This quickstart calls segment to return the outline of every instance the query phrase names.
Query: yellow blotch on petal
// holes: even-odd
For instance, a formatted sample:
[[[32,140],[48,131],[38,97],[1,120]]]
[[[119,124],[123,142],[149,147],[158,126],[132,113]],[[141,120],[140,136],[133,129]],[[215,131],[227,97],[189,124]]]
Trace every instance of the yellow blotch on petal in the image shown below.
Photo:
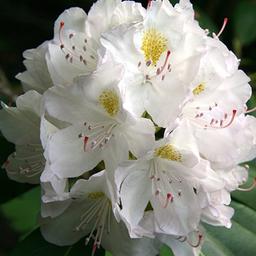
[[[167,144],[167,145],[162,146],[156,149],[155,152],[155,156],[165,159],[173,161],[181,162],[182,158],[182,156],[180,152],[172,145],[171,144]]]
[[[101,105],[110,116],[112,117],[116,116],[119,111],[120,107],[120,103],[119,96],[115,90],[113,89],[105,89],[100,95],[98,100]]]
[[[147,29],[144,33],[142,41],[142,45],[141,49],[144,53],[145,58],[146,62],[151,61],[152,65],[156,65],[162,54],[163,53],[167,50],[167,46],[168,40],[159,32],[155,29],[153,28]]]
[[[88,198],[91,199],[95,200],[103,198],[105,195],[103,192],[93,192],[88,194]]]
[[[205,85],[204,84],[200,84],[193,89],[193,93],[194,95],[198,95],[202,93],[205,89]]]

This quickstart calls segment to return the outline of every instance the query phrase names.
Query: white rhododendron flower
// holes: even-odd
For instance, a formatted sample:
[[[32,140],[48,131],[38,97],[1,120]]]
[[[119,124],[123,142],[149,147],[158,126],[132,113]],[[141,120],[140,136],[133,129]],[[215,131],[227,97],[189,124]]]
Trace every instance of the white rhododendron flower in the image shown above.
[[[155,232],[173,235],[183,236],[197,229],[200,218],[201,211],[196,192],[201,183],[206,189],[211,190],[211,183],[214,183],[214,189],[222,188],[224,185],[218,178],[214,171],[210,169],[205,160],[199,158],[198,151],[191,134],[186,134],[186,140],[184,140],[183,131],[178,128],[169,137],[157,142],[153,150],[144,157],[136,161],[126,162],[116,170],[116,180],[120,197],[122,209],[120,211],[121,216],[124,218],[131,230],[131,235],[137,236],[133,232],[133,227],[137,226],[143,217],[145,209],[150,201],[154,211],[155,225]]]
[[[40,141],[40,131],[41,95],[35,91],[28,91],[23,95],[18,97],[16,103],[16,107],[9,107],[2,102],[2,110],[0,110],[0,129],[4,136],[11,142],[15,144],[15,152],[11,154],[3,166],[6,170],[9,177],[14,180],[21,182],[38,183],[45,164],[45,160],[43,154],[43,148]]]
[[[100,161],[104,160],[107,169],[114,171],[118,164],[128,159],[130,150],[137,158],[148,151],[154,143],[154,128],[152,123],[149,119],[133,117],[128,111],[123,108],[122,97],[118,86],[119,82],[122,77],[122,66],[109,63],[105,63],[94,74],[84,77],[80,77],[73,86],[65,87],[52,87],[45,95],[45,107],[47,112],[52,116],[59,120],[73,124],[55,133],[49,141],[48,151],[49,161],[52,169],[55,174],[62,178],[73,177],[77,177],[94,168]]]
[[[234,212],[231,202],[231,191],[250,191],[256,187],[256,178],[251,185],[246,186],[249,170],[247,163],[256,157],[256,118],[249,114],[256,110],[247,108],[247,102],[251,96],[250,78],[239,68],[239,60],[219,39],[227,23],[227,18],[217,35],[201,28],[195,18],[193,7],[189,0],[181,0],[173,7],[168,0],[148,1],[147,9],[132,1],[110,0],[98,0],[86,15],[82,8],[75,7],[64,11],[55,22],[53,39],[45,42],[36,48],[24,52],[26,71],[17,75],[23,86],[24,94],[17,97],[16,103],[11,106],[1,103],[0,118],[0,130],[7,140],[15,144],[15,153],[11,154],[3,165],[9,177],[20,182],[41,183],[41,198],[40,227],[45,240],[60,246],[71,245],[82,239],[91,246],[93,256],[100,245],[114,256],[157,256],[163,243],[171,248],[175,256],[199,255],[205,239],[203,223],[231,228]]]
[[[49,42],[48,51],[46,58],[50,73],[55,85],[69,85],[76,76],[84,74],[89,74],[95,70],[102,56],[97,53],[103,50],[99,42],[100,37],[102,33],[112,29],[112,28],[121,24],[130,24],[142,21],[145,11],[139,3],[135,3],[131,1],[109,0],[110,1],[100,0],[93,5],[88,15],[80,8],[72,8],[61,14],[55,23],[54,30],[54,38],[52,42]]]
[[[23,72],[18,74],[16,77],[18,79],[22,82],[23,88],[25,92],[31,90],[35,90],[40,93],[42,93],[52,86],[53,86],[53,82],[52,81],[48,70],[46,58],[45,58],[48,47],[48,41],[46,41],[35,49],[26,50],[23,55],[25,59],[24,64],[27,70]]]
[[[187,28],[193,21],[193,9],[190,8],[190,13],[189,18],[176,10],[167,0],[162,1],[152,1],[145,16],[143,23],[138,23],[134,25],[126,25],[120,26],[107,33],[104,33],[102,41],[103,45],[113,54],[114,58],[126,67],[126,78],[124,83],[127,108],[137,115],[141,115],[146,109],[156,123],[160,126],[165,127],[176,119],[180,106],[187,97],[186,83],[192,79],[199,65],[200,57],[203,54],[205,35],[201,30],[197,31],[192,30],[188,32]],[[167,27],[163,24],[169,24]]]
[[[123,223],[117,223],[117,222],[112,212],[112,207],[111,200],[113,193],[105,175],[105,171],[103,171],[94,175],[88,180],[80,179],[75,183],[70,192],[70,197],[72,198],[72,202],[66,210],[57,217],[53,218],[43,219],[41,221],[41,230],[44,237],[49,241],[59,245],[70,245],[86,236],[86,243],[89,243],[92,238],[94,239],[93,248],[93,255],[101,243],[104,247],[112,252],[114,256],[124,255],[156,255],[159,249],[158,242],[148,238],[140,239],[131,239]],[[62,227],[62,231],[59,233],[59,227]],[[120,242],[116,242],[117,238]]]

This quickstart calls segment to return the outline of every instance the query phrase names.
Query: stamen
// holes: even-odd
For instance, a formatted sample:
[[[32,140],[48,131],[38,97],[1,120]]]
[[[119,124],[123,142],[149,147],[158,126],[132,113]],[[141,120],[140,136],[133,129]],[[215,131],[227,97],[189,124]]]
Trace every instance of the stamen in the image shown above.
[[[255,189],[256,187],[256,177],[254,177],[253,182],[251,186],[247,188],[238,188],[239,191],[248,192],[249,192]]]
[[[94,256],[95,253],[97,249],[97,244],[98,243],[94,242],[92,250],[92,256]]]
[[[249,110],[246,110],[245,114],[248,114],[256,111],[256,107],[253,108]]]
[[[187,238],[186,236],[179,236],[179,237],[175,239],[179,240],[179,242],[184,242],[188,239]]]
[[[144,52],[145,62],[151,61],[151,65],[152,63],[155,67],[161,56],[167,49],[168,40],[164,36],[161,32],[158,31],[154,28],[150,28],[145,31],[142,39],[142,43],[141,50]]]
[[[198,240],[196,244],[193,244],[191,241],[187,240],[187,242],[191,247],[196,248],[200,246],[202,241],[203,236],[200,232],[198,235]]]
[[[92,126],[93,125],[88,125],[88,130],[90,131],[100,128],[104,129],[105,126],[101,123],[97,123],[99,124],[96,124]]]
[[[223,24],[221,29],[217,35],[217,37],[221,37],[220,36],[223,32],[228,22],[228,18],[226,18],[228,17],[224,18]]]
[[[111,207],[109,207],[108,217],[107,224],[108,224],[107,227],[107,233],[109,234],[110,233],[111,225]]]
[[[233,110],[232,112],[232,116],[230,120],[227,124],[224,125],[224,120],[215,120],[213,117],[211,120],[210,125],[205,124],[204,128],[208,128],[221,129],[229,127],[234,121],[236,116],[237,110]],[[227,119],[227,115],[225,112],[224,119]],[[202,117],[201,115],[197,116],[195,117]],[[216,126],[219,122],[220,125],[218,126]],[[216,125],[214,125],[215,123]]]
[[[89,137],[85,136],[84,137],[83,141],[84,145],[84,153],[86,150],[86,148]]]
[[[152,63],[150,59],[149,61],[146,62],[146,66],[149,67],[151,64]]]
[[[148,0],[147,8],[148,10],[151,6],[152,2],[152,0]]]
[[[106,125],[104,124],[106,123],[99,123],[92,126],[93,125],[88,125],[88,128],[87,126],[88,131],[97,130],[90,136],[84,136],[81,134],[78,135],[79,137],[84,138],[84,150],[85,152],[96,149],[99,145],[100,148],[103,148],[110,140],[114,135],[113,133],[112,135],[113,130],[116,126],[118,124],[114,123]],[[92,142],[88,143],[88,142],[90,138]]]
[[[120,101],[118,93],[113,89],[106,89],[102,91],[98,99],[98,101],[100,104],[108,114],[112,117],[116,116],[118,113],[120,109]]]
[[[229,120],[229,124],[228,122],[227,124],[223,126],[223,121],[222,124],[221,122],[222,126],[218,127],[215,128],[226,128],[230,126],[233,122],[235,118],[237,111],[238,110],[233,110],[232,112],[232,116],[230,122]]]
[[[156,149],[155,150],[155,156],[158,157],[172,161],[174,161],[181,162],[182,158],[182,156],[180,152],[172,145],[171,144],[167,144],[167,145],[162,146]]]
[[[65,37],[64,33],[63,35],[63,30],[65,25],[64,21],[61,21],[60,24],[58,33],[59,33],[60,48],[63,52],[65,55],[65,57],[71,64],[75,65],[77,64],[73,61],[76,60],[82,62],[86,65],[87,64],[85,55],[86,47],[84,46],[79,47],[79,46],[74,44],[69,47],[64,43],[65,39],[69,39],[70,41],[65,43],[70,44],[75,36],[75,34],[71,33]],[[91,59],[95,60],[95,56],[91,55],[90,54]]]
[[[172,194],[171,193],[167,193],[166,198],[166,202],[164,206],[163,207],[163,208],[167,208],[167,207],[169,203],[169,202],[173,202],[174,198]]]
[[[157,75],[159,75],[164,71],[166,66],[168,62],[168,60],[170,56],[170,52],[171,53],[168,49],[166,56],[164,64],[161,68],[162,69],[158,68],[157,71]]]
[[[202,83],[200,84],[193,89],[193,91],[192,91],[195,96],[196,96],[202,93],[205,89],[205,85],[206,84]]]

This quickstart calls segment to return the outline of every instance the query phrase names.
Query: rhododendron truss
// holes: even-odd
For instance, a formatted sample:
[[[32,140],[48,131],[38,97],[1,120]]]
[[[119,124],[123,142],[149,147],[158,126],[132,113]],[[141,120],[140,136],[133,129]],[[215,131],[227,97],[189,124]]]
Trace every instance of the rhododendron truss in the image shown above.
[[[82,238],[86,245],[92,241],[92,256],[101,245],[115,256],[135,255],[156,256],[163,244],[169,246],[176,256],[199,255],[206,236],[202,223],[231,228],[234,209],[229,206],[231,201],[230,193],[235,190],[249,191],[255,187],[256,181],[247,188],[248,168],[245,163],[256,158],[256,120],[250,113],[256,109],[248,110],[246,105],[251,96],[250,78],[239,68],[239,60],[219,39],[227,23],[227,18],[218,34],[211,34],[199,26],[190,0],[182,0],[173,7],[168,0],[149,1],[147,8],[132,1],[110,0],[98,0],[87,14],[81,8],[72,8],[63,12],[55,22],[53,39],[45,42],[35,49],[24,52],[26,71],[17,75],[23,86],[24,94],[18,97],[15,106],[10,107],[2,103],[0,114],[0,129],[4,136],[15,145],[16,149],[3,166],[10,178],[20,182],[37,183],[41,186],[41,211],[39,222],[43,237],[51,243],[61,246],[74,244]]]

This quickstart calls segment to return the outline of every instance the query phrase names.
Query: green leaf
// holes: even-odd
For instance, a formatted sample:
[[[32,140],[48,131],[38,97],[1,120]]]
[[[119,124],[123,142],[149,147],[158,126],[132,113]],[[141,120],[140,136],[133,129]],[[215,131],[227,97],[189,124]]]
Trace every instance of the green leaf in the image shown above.
[[[80,242],[72,246],[66,246],[62,247],[51,244],[44,240],[43,236],[42,238],[39,228],[33,232],[17,245],[17,246],[12,252],[9,256],[43,256],[47,255],[52,256],[52,255],[57,256],[87,256],[91,255],[91,245],[85,246],[83,238]],[[102,249],[98,249],[95,254],[95,256],[103,256],[106,252]]]
[[[5,217],[10,221],[10,224],[12,228],[20,233],[24,234],[34,229],[37,224],[37,217],[40,210],[40,189],[41,188],[37,187],[25,193],[20,196],[13,199],[8,202],[1,205],[0,208]]]
[[[173,256],[173,254],[170,248],[166,246],[163,246],[161,249],[160,256]]]
[[[66,254],[70,248],[68,247],[59,247],[55,245],[49,243],[44,240],[41,235],[39,229],[38,229],[25,238],[24,240],[19,243],[10,255],[11,256],[35,256],[56,255],[61,255],[66,256]]]
[[[237,5],[234,14],[233,21],[235,34],[236,38],[240,41],[242,45],[247,45],[251,43],[255,40],[256,40],[256,28],[255,30],[256,24],[256,3],[251,1],[252,2],[246,1],[239,1]]]
[[[232,222],[233,224],[231,229],[209,226],[211,225],[206,225],[206,239],[202,251],[202,255],[207,256],[224,256],[253,255],[256,251],[256,245],[255,241],[256,237],[256,211],[246,206],[236,202],[233,202],[232,205],[236,211],[235,215]]]
[[[164,246],[161,248],[160,255],[161,256],[173,256],[173,254],[171,250],[171,249],[166,246]],[[108,252],[106,252],[105,256],[112,256],[112,254]]]

